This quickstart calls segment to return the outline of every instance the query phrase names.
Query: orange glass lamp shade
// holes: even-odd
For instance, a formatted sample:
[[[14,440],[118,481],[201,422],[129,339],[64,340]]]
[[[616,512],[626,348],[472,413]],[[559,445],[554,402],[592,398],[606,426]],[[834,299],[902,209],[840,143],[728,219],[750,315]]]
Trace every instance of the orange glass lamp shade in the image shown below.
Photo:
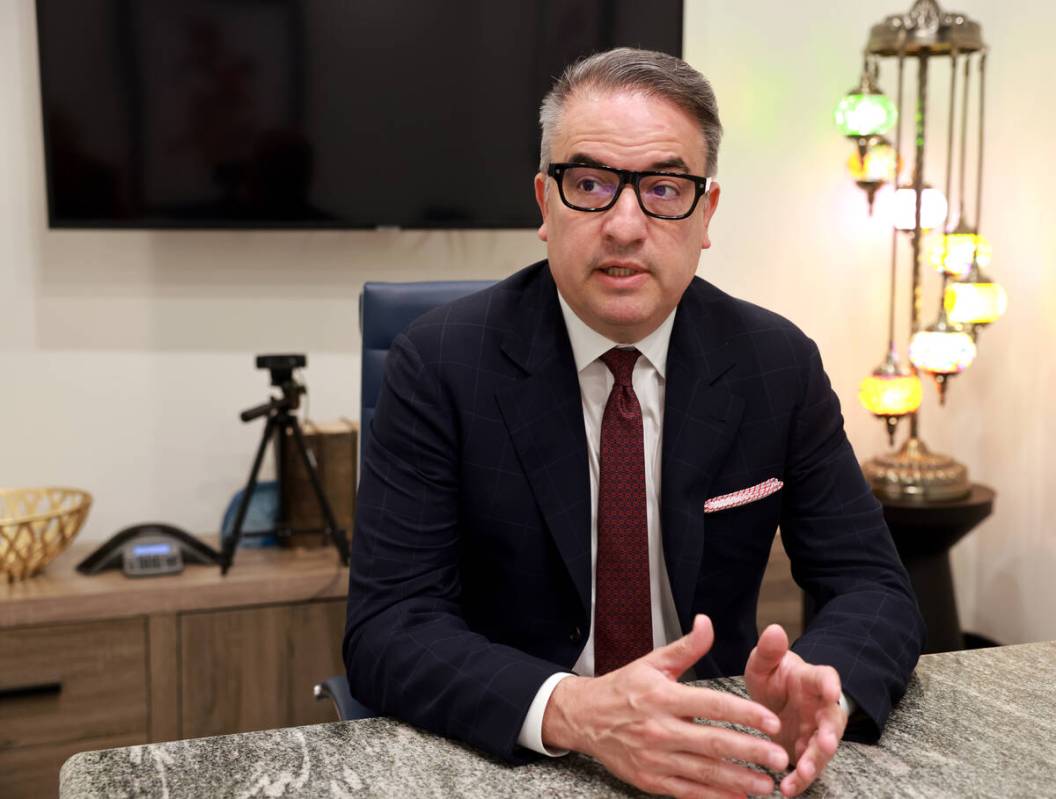
[[[938,375],[949,375],[958,374],[971,365],[977,354],[976,346],[971,336],[964,331],[930,329],[917,332],[910,341],[909,350],[910,361],[919,369]]]
[[[883,137],[876,136],[870,138],[851,155],[848,161],[848,170],[853,180],[860,184],[877,184],[892,181],[896,173],[896,153],[894,147]]]
[[[955,278],[964,278],[970,273],[974,258],[979,267],[984,268],[988,267],[992,259],[992,248],[990,243],[984,236],[969,232],[953,232],[955,233],[932,235],[926,245],[926,259],[937,270]]]
[[[932,187],[925,187],[922,191],[921,218],[921,229],[927,230],[941,226],[945,221],[947,213],[947,199],[941,191]],[[916,193],[912,187],[901,187],[896,190],[893,201],[893,226],[903,231],[911,231],[915,229],[916,204]]]
[[[917,411],[922,400],[922,386],[919,377],[915,375],[893,375],[883,374],[878,371],[867,377],[860,383],[859,399],[863,406],[871,413],[879,417],[899,417]]]
[[[969,325],[986,325],[995,321],[1003,315],[1007,309],[1007,293],[1001,285],[982,277],[979,281],[952,282],[947,286],[944,296],[944,305],[949,320],[953,323]]]

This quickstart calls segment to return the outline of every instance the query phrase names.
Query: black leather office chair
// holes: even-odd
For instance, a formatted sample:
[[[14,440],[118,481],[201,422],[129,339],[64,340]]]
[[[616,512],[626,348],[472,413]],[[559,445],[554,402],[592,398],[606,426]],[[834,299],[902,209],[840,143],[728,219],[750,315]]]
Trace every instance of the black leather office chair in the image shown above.
[[[365,282],[360,299],[360,326],[362,341],[360,434],[359,440],[361,457],[370,434],[372,418],[383,379],[385,358],[394,339],[416,319],[433,308],[491,286],[493,281],[434,281],[401,283]]]
[[[491,286],[493,281],[433,281],[403,283],[365,282],[360,299],[359,318],[362,341],[360,431],[360,456],[364,452],[371,428],[371,422],[383,379],[385,358],[394,339],[416,319],[430,309]],[[343,674],[329,678],[313,687],[316,700],[328,698],[333,702],[340,719],[346,720],[372,717],[376,714],[351,696],[347,679]]]

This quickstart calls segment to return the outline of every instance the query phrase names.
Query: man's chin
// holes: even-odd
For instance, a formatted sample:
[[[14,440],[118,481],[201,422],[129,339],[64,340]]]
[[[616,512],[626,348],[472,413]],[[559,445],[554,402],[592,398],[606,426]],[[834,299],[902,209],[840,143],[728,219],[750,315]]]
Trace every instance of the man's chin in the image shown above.
[[[637,309],[607,309],[605,312],[597,315],[598,327],[592,326],[601,334],[618,343],[627,344],[639,341],[658,327],[660,322],[654,323],[652,316]]]

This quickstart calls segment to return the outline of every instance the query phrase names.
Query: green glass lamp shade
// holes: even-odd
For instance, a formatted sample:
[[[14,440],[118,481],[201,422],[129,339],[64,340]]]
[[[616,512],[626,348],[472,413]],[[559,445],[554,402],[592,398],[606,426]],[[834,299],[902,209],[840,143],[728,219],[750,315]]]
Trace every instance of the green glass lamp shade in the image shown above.
[[[897,120],[897,111],[893,102],[883,93],[853,92],[841,99],[834,112],[835,123],[844,135],[851,138],[856,138],[885,133],[893,127]]]

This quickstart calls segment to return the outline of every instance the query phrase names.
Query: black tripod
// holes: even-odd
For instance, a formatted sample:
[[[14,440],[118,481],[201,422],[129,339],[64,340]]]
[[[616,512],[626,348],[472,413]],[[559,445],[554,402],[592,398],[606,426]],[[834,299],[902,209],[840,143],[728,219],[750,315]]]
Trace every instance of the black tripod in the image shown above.
[[[301,395],[307,392],[305,388],[293,379],[293,368],[306,366],[306,357],[302,355],[265,355],[256,357],[257,368],[268,368],[271,373],[271,385],[282,389],[282,395],[242,412],[240,416],[243,422],[249,422],[267,414],[267,420],[248,480],[239,505],[231,534],[224,542],[220,559],[221,573],[225,575],[232,565],[234,554],[242,535],[242,528],[249,503],[256,486],[259,472],[267,446],[273,434],[277,432],[283,442],[289,430],[295,443],[326,522],[326,532],[338,550],[342,564],[349,565],[348,543],[343,530],[338,529],[332,509],[322,487],[314,457],[305,444],[298,421],[290,412],[298,409]]]

